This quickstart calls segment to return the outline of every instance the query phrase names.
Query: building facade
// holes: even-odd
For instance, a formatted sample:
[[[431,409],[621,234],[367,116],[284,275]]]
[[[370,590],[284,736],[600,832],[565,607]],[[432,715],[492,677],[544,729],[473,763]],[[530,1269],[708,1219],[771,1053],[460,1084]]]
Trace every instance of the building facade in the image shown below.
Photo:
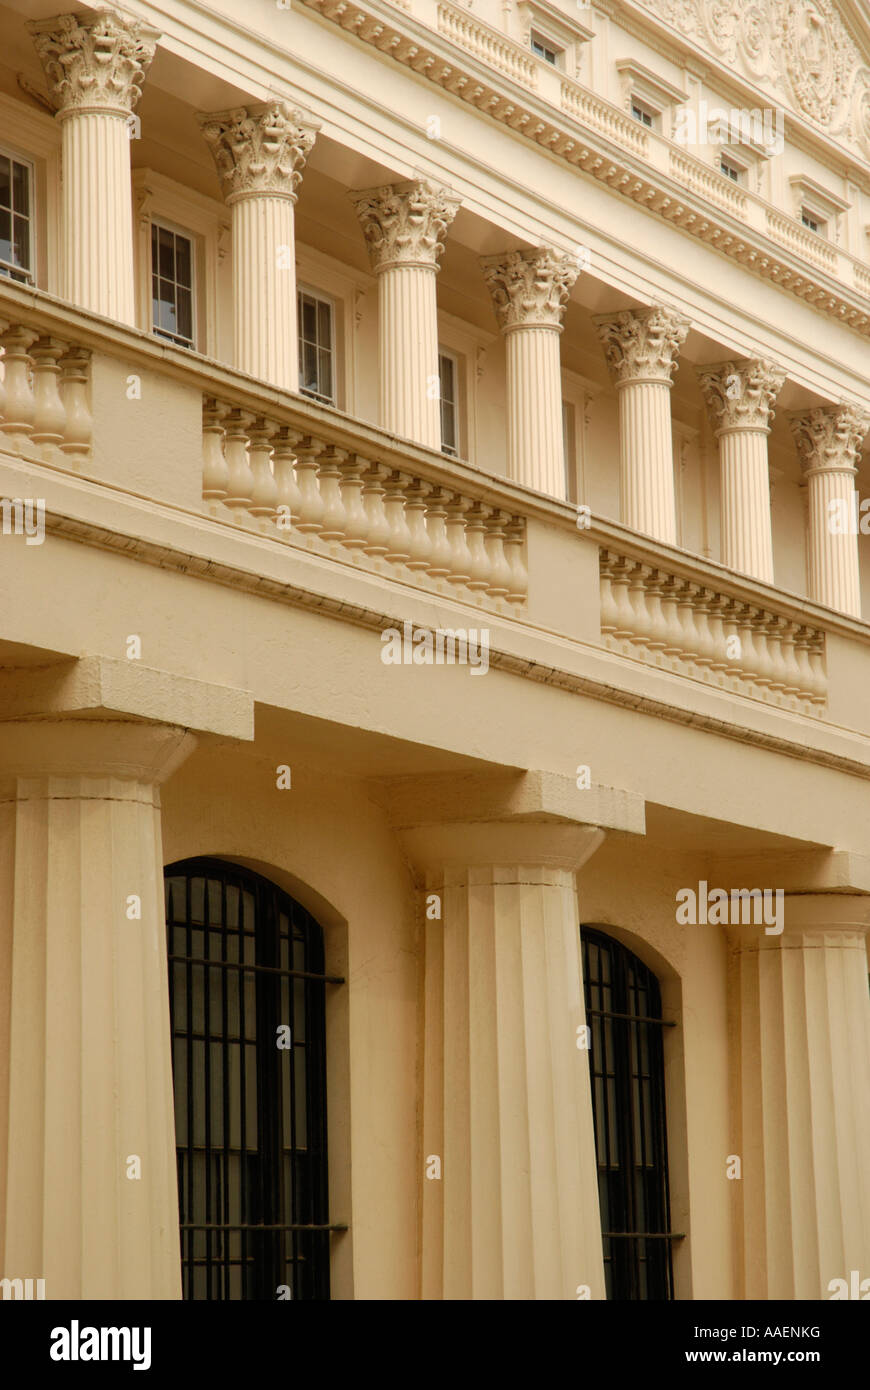
[[[0,575],[0,1270],[5,1298],[42,1279],[46,1299],[827,1299],[870,1278],[870,706],[870,551],[862,492],[870,416],[870,21],[866,0],[659,0],[209,0],[132,0],[123,7],[8,0],[0,11]]]

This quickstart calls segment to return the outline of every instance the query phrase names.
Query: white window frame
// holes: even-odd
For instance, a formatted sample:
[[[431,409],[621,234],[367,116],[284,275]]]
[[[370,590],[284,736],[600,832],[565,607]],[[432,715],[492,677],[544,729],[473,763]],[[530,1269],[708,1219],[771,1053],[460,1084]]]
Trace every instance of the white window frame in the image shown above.
[[[442,392],[441,363],[442,358],[449,360],[453,368],[454,397],[453,401],[455,446],[451,448],[445,445],[442,434],[441,451],[449,457],[463,458],[462,401],[462,361],[460,355],[454,350],[439,343],[438,351],[439,363],[439,428],[441,424],[441,411],[445,402]]]
[[[177,224],[159,215],[150,217],[150,228],[161,228],[177,236],[183,236],[191,245],[191,317],[192,339],[190,343],[176,341],[166,330],[158,329],[153,323],[153,278],[149,281],[152,286],[150,298],[150,323],[149,332],[162,341],[189,351],[199,351],[199,299],[198,290],[199,268],[199,249],[195,233],[188,228]],[[150,276],[153,277],[153,239],[149,232]]]
[[[301,338],[301,318],[298,313],[300,295],[306,295],[317,302],[326,304],[329,309],[331,338],[330,353],[332,369],[332,399],[326,400],[320,395],[303,389],[301,382],[302,364],[301,342],[299,356],[299,379],[297,387],[299,394],[320,404],[337,408],[340,396],[339,369],[339,333],[336,297],[317,286],[304,282],[297,282],[296,290],[297,298],[297,343]]]
[[[802,206],[800,212],[800,220],[803,228],[825,239],[829,237],[827,220],[812,207]]]
[[[720,174],[739,186],[745,186],[748,180],[748,170],[746,165],[737,159],[727,150],[718,150],[717,169]],[[736,177],[722,168],[723,164],[734,170]]]
[[[30,211],[28,217],[30,234],[29,259],[30,263],[26,271],[21,268],[10,265],[0,273],[4,280],[8,279],[13,283],[35,286],[37,282],[36,273],[37,259],[37,228],[38,218],[36,168],[32,158],[4,144],[0,144],[0,155],[27,168],[28,172],[29,198]],[[7,268],[9,272],[17,270],[18,274],[7,273]]]
[[[57,122],[51,116],[0,92],[0,129],[3,133],[3,150],[14,158],[31,166],[31,192],[33,200],[31,264],[31,285],[54,295],[60,294],[59,267],[61,249],[60,180],[61,133]]]
[[[565,71],[565,48],[542,29],[536,27],[532,27],[529,34],[529,45],[534,56],[551,67],[561,71]],[[552,60],[545,55],[549,52],[553,54]],[[535,45],[539,47],[544,52],[538,52]]]
[[[630,99],[630,113],[632,117],[647,129],[660,130],[661,112],[656,110],[650,103],[632,92]]]
[[[187,236],[194,244],[194,349],[177,346],[179,351],[193,351],[226,362],[232,362],[232,322],[227,314],[221,315],[222,305],[231,302],[228,211],[224,204],[188,189],[150,168],[133,170],[134,222],[136,249],[136,285],[137,325],[143,332],[152,333],[151,220]],[[224,297],[219,293],[222,271],[226,276]],[[161,337],[159,341],[171,348],[171,340]]]

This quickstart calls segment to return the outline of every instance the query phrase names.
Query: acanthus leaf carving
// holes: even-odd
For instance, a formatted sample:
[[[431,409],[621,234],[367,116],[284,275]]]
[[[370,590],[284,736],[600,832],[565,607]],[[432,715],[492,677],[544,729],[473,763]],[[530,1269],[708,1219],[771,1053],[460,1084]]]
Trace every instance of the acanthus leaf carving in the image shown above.
[[[436,269],[446,235],[460,205],[460,199],[447,189],[422,178],[355,192],[350,195],[361,223],[372,266],[376,273],[398,265],[424,266]]]
[[[89,14],[57,16],[53,18],[28,22],[27,27],[44,70],[55,110],[61,117],[83,110],[101,110],[126,116],[132,112],[141,94],[141,86],[154,55],[160,35],[158,30],[138,19],[124,17],[110,10],[98,10]]]
[[[514,251],[504,255],[481,258],[481,265],[484,277],[490,292],[496,317],[502,331],[521,326],[539,326],[560,328],[569,293],[581,269],[577,257],[545,246],[534,250]]]
[[[747,430],[768,431],[774,418],[774,404],[786,377],[785,371],[770,359],[757,358],[729,361],[697,369],[698,380],[714,425],[718,431]]]
[[[870,413],[854,403],[845,402],[837,406],[818,407],[803,413],[793,413],[789,418],[802,469],[805,474],[819,471],[856,472],[862,443],[870,430]]]
[[[601,315],[594,318],[600,336],[609,368],[617,385],[638,381],[659,381],[670,385],[675,364],[689,331],[690,321],[676,309],[665,305],[655,305],[648,308],[622,311],[614,315]]]
[[[211,150],[228,205],[246,196],[266,194],[295,200],[297,188],[320,125],[306,113],[280,100],[276,100],[198,116],[203,137]]]

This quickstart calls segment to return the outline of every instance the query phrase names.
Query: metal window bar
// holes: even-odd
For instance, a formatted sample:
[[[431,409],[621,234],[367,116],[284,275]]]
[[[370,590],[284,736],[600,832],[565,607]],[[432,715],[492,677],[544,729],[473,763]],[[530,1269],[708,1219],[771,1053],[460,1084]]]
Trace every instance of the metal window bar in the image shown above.
[[[325,986],[342,978],[325,975],[322,934],[317,922],[287,895],[257,875],[222,861],[196,858],[166,869],[167,922],[184,1298],[274,1300],[279,1285],[289,1285],[293,1299],[329,1299],[329,1237],[347,1228],[329,1221],[325,1093]],[[278,1024],[291,1027],[291,1050],[277,1048]]]
[[[618,942],[593,928],[581,928],[586,1012],[593,1021],[593,1043],[589,1057],[598,1166],[605,1274],[608,1299],[657,1300],[673,1298],[672,1242],[685,1237],[670,1230],[665,1111],[662,1026],[676,1026],[662,1019],[658,981],[642,962]]]

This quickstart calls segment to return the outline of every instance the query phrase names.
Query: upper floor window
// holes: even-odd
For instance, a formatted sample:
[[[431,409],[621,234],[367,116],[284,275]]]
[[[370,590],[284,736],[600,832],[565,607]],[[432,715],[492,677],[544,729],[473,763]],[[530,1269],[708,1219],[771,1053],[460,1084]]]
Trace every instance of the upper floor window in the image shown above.
[[[747,170],[742,166],[729,155],[723,154],[720,157],[719,166],[720,172],[725,176],[737,183],[744,183]]]
[[[633,118],[651,129],[655,126],[657,113],[653,111],[651,107],[638,98],[633,96],[631,99],[631,113]]]
[[[152,299],[152,331],[157,335],[189,349],[194,346],[194,253],[193,240],[183,233],[159,222],[151,221]]]
[[[330,299],[307,289],[300,289],[298,293],[299,391],[326,404],[334,405],[336,401],[335,384],[335,356],[334,307]]]
[[[530,43],[532,51],[539,57],[554,66],[562,66],[564,51],[543,34],[533,30],[530,35]]]
[[[29,162],[0,150],[0,274],[22,282],[31,282],[33,278],[34,231],[33,226],[33,169]]]
[[[803,226],[820,235],[826,236],[826,223],[818,216],[813,212],[805,208],[801,208],[801,221]]]
[[[591,1035],[589,1055],[606,1289],[608,1300],[665,1300],[673,1297],[666,1128],[661,999],[658,980],[645,964],[618,941],[597,930],[581,927],[586,1016]]]
[[[441,350],[439,358],[440,403],[442,452],[457,457],[459,453],[458,387],[458,362],[453,354]]]

